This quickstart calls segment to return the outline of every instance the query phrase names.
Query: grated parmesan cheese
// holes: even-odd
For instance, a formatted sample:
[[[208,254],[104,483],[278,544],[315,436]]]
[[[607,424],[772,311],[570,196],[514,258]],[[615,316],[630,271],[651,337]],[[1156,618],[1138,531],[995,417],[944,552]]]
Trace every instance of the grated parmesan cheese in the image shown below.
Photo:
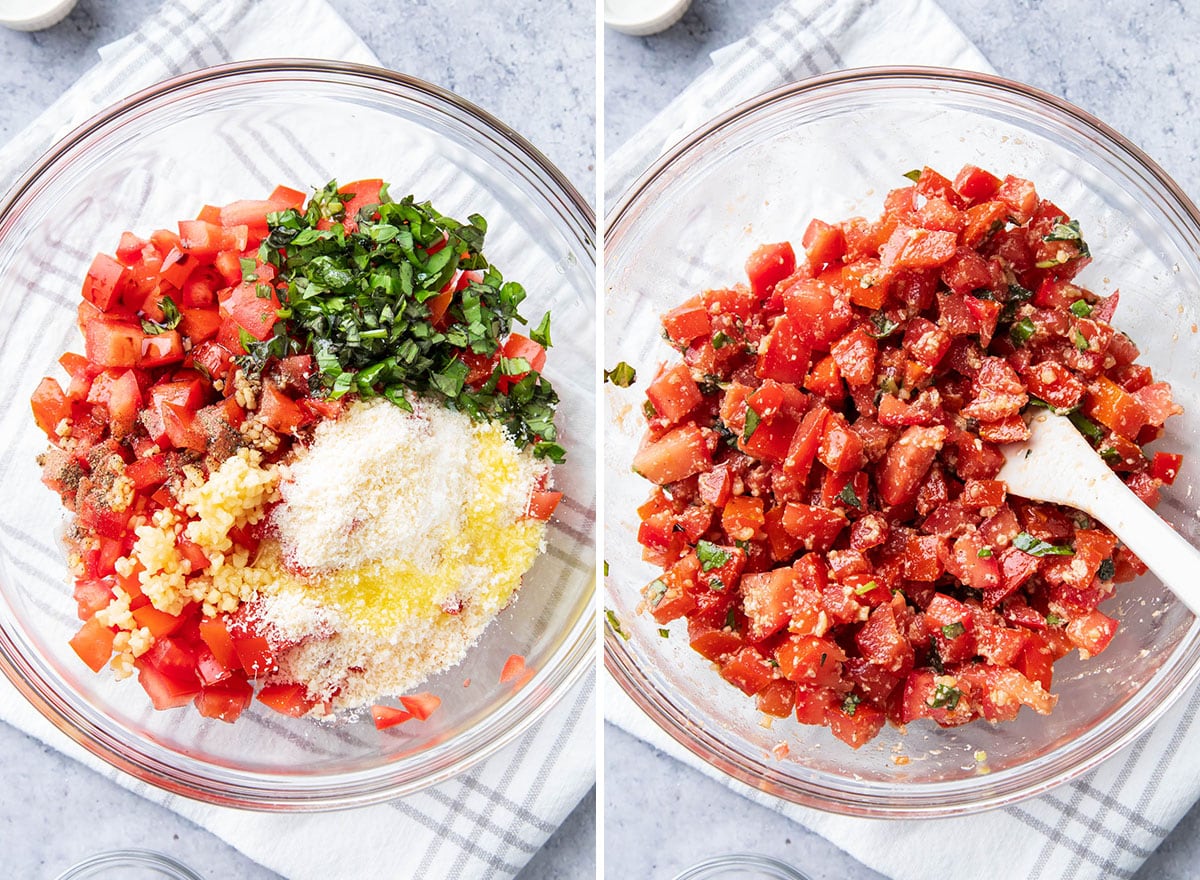
[[[280,680],[305,682],[313,699],[331,700],[335,708],[356,706],[409,689],[432,674],[459,662],[495,615],[507,605],[544,545],[544,523],[525,516],[531,494],[547,477],[548,465],[517,449],[497,423],[474,423],[467,415],[417,400],[411,414],[386,401],[357,402],[341,419],[318,426],[312,444],[285,467],[280,489],[282,500],[272,517],[285,563],[305,576],[279,581],[261,591],[258,612],[281,642],[293,645],[278,656]]]

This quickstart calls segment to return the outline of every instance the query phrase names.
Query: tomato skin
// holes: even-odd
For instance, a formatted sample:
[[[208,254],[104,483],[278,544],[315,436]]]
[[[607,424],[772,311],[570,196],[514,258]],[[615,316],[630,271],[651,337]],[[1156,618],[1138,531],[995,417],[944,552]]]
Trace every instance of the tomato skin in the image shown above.
[[[1183,456],[1179,454],[1156,452],[1151,463],[1151,475],[1156,479],[1162,480],[1167,485],[1172,485],[1177,477],[1179,471],[1182,466]]]

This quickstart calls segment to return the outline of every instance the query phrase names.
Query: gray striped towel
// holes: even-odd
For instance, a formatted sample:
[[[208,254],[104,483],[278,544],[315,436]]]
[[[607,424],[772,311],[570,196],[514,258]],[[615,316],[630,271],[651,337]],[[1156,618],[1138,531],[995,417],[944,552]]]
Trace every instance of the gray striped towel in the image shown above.
[[[510,745],[462,775],[408,797],[372,807],[321,814],[259,814],[214,807],[164,793],[104,765],[53,728],[4,680],[0,678],[0,718],[79,760],[126,787],[199,823],[266,867],[290,878],[390,877],[505,878],[516,875],[590,788],[595,779],[594,680],[590,672],[545,718]],[[8,187],[53,141],[104,106],[164,78],[208,65],[286,54],[375,64],[374,55],[323,0],[173,0],[130,36],[101,50],[101,61],[44,114],[0,152],[0,190]],[[27,481],[31,492],[45,493],[28,474],[37,445],[29,433],[28,392],[66,346],[79,347],[75,334],[12,332],[8,323],[0,334],[0,360],[10,378],[0,399],[0,422],[8,439],[0,457],[6,490]],[[29,582],[46,585],[28,612],[43,621],[43,632],[61,632],[64,644],[75,626],[62,555],[53,545],[50,497],[43,513],[24,515],[7,505],[0,515],[0,529],[20,542],[11,562]],[[586,586],[593,578],[594,485],[584,480],[588,495],[561,506],[550,551],[539,562],[563,583]],[[63,266],[28,267],[38,278],[6,294],[13,315],[26,310],[39,321],[64,310],[73,313],[90,253],[62,244]],[[251,157],[232,133],[224,133],[229,162],[242,161],[245,174],[268,189],[276,183],[319,184],[338,169],[321,168],[291,137],[291,151],[258,143]],[[238,731],[302,760],[320,736],[271,736],[273,721],[259,720]],[[565,401],[573,394],[591,424],[592,367],[581,358],[581,369],[555,381]],[[595,317],[591,303],[567,290],[566,321],[555,331],[591,338]],[[450,194],[439,204],[466,204],[486,196],[467,182],[433,178],[423,178],[435,193]],[[539,272],[554,275],[553,267],[505,262],[506,275],[524,280]],[[580,462],[594,460],[593,431],[571,440]],[[504,230],[496,225],[495,247],[505,249]],[[287,20],[286,37],[281,37],[278,22]],[[71,325],[60,316],[57,327]]]
[[[897,880],[921,880],[941,876],[986,880],[997,878],[1054,878],[1058,880],[1107,880],[1131,876],[1200,797],[1200,752],[1187,746],[1200,736],[1200,690],[1192,688],[1149,732],[1096,769],[1037,798],[979,815],[964,818],[912,821],[858,819],[832,815],[791,805],[731,780],[680,747],[641,712],[613,682],[605,682],[606,718],[671,755],[721,780],[750,799],[782,813],[823,836],[870,867]],[[622,193],[662,152],[710,118],[755,95],[791,81],[830,70],[876,65],[923,64],[991,71],[985,59],[931,0],[787,0],[747,38],[714,54],[714,64],[655,119],[616,152],[606,165],[607,204],[614,206]],[[622,338],[625,355],[638,354],[638,339]]]

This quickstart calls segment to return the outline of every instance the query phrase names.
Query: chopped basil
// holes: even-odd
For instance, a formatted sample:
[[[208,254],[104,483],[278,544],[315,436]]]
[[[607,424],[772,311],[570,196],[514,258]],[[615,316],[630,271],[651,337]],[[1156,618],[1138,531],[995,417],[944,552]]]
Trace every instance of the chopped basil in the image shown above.
[[[1108,462],[1119,462],[1122,458],[1120,451],[1112,447],[1105,447],[1098,450],[1097,451],[1101,458]]]
[[[842,502],[857,509],[862,509],[862,503],[856,493],[852,482],[848,482],[839,494],[838,497]]]
[[[875,580],[871,580],[854,588],[854,593],[859,596],[863,596],[877,588],[878,584]]]
[[[742,438],[743,443],[748,442],[751,438],[762,420],[759,413],[752,408],[747,407],[745,419],[745,423]]]
[[[712,345],[714,350],[718,350],[724,347],[732,341],[730,337],[721,331],[717,331],[712,338]]]
[[[961,621],[957,621],[941,627],[941,631],[944,637],[948,639],[957,638],[965,633],[965,626]]]
[[[609,565],[606,559],[603,562],[603,573],[606,578],[609,574]]]
[[[643,407],[643,412],[647,419],[652,419],[657,417],[658,413],[653,403],[648,398],[643,402],[642,409]]]
[[[862,702],[862,698],[858,695],[852,692],[847,694],[842,703],[842,711],[847,715],[851,716],[855,715],[858,705]]]
[[[930,647],[929,654],[929,666],[938,674],[944,674],[944,664],[937,647],[936,640],[932,634],[929,638]]]
[[[742,550],[748,553],[750,548],[750,542],[746,540],[741,540],[735,539],[734,543],[737,548]]]
[[[245,283],[252,283],[257,282],[258,277],[257,270],[257,263],[254,258],[242,257],[239,261],[242,274],[242,281]]]
[[[1036,538],[1023,530],[1013,540],[1013,546],[1030,555],[1037,557],[1074,555],[1074,551],[1069,545],[1054,545]]]
[[[977,558],[992,558],[994,554],[993,555],[993,550],[989,547],[984,547],[977,551]]]
[[[867,331],[870,336],[877,339],[882,339],[890,335],[900,327],[900,323],[891,319],[883,311],[879,311],[872,314],[870,320],[875,329],[872,331]]]
[[[732,607],[728,609],[726,617],[725,626],[736,632],[737,628],[737,621],[734,609]]]
[[[945,708],[951,711],[955,710],[962,696],[962,692],[958,688],[949,686],[942,683],[938,683],[932,696],[926,705],[932,708]]]
[[[1083,238],[1078,220],[1071,220],[1067,222],[1061,222],[1061,217],[1059,222],[1055,223],[1049,234],[1043,237],[1043,241],[1062,241],[1077,243],[1080,257],[1090,257],[1090,251]]]
[[[1101,562],[1096,576],[1102,581],[1111,581],[1115,575],[1115,564],[1113,558],[1106,558]]]
[[[624,631],[621,624],[614,611],[610,609],[605,609],[605,614],[609,624],[615,634],[628,641],[630,637],[628,633]]]
[[[1088,340],[1077,327],[1071,327],[1069,334],[1070,338],[1075,347],[1080,351],[1088,351],[1090,348],[1090,343]]]
[[[659,628],[658,631],[659,635],[664,638],[668,638],[670,635],[670,630],[667,628]]]
[[[714,577],[709,580],[708,585],[710,590],[718,592],[724,591],[726,587],[725,583],[718,577]]]
[[[706,540],[700,540],[696,546],[696,552],[701,564],[702,571],[707,572],[724,565],[730,560],[730,553],[716,545]]]
[[[1104,431],[1095,423],[1080,413],[1073,411],[1067,416],[1073,425],[1086,437],[1092,440],[1100,440],[1104,435]]]
[[[1092,313],[1093,307],[1084,300],[1080,299],[1073,302],[1069,307],[1070,311],[1079,318],[1088,318]]]
[[[269,360],[311,350],[318,365],[311,390],[333,399],[352,392],[364,398],[381,397],[410,410],[409,394],[434,396],[477,421],[498,421],[520,448],[530,447],[537,458],[563,459],[553,419],[559,398],[540,371],[517,369],[529,365],[527,357],[500,356],[514,323],[527,324],[518,307],[527,295],[521,285],[504,279],[482,254],[487,223],[476,214],[463,224],[408,196],[396,202],[382,187],[377,203],[364,205],[352,219],[344,216],[348,198],[332,181],[313,195],[305,212],[289,209],[268,214],[268,234],[256,253],[257,261],[277,269],[273,283],[256,283],[255,294],[265,299],[278,295],[281,306],[272,339],[242,343],[248,354],[235,358],[241,368],[260,374]],[[532,336],[549,345],[549,319],[545,318]],[[447,290],[455,291],[449,302],[433,303]],[[474,368],[485,373],[469,383],[465,380]],[[440,311],[438,326],[431,321],[434,307]],[[347,220],[354,220],[356,231],[347,232]],[[249,273],[249,262],[242,264],[243,278]]]
[[[1051,612],[1046,616],[1045,620],[1047,625],[1053,627],[1060,626],[1066,622],[1066,620],[1055,613]]]
[[[1034,323],[1027,317],[1013,323],[1009,331],[1009,335],[1014,344],[1019,347],[1029,340],[1035,333]]]
[[[903,174],[904,177],[914,182],[918,182],[921,176],[922,172],[920,169],[913,169]]]
[[[660,579],[656,579],[646,587],[646,597],[649,604],[652,609],[657,607],[665,596],[668,591],[667,585]]]
[[[604,370],[604,382],[610,382],[619,387],[625,388],[630,386],[636,379],[636,373],[635,369],[625,362],[621,361],[611,370]]]
[[[1032,299],[1034,292],[1016,283],[1010,283],[1008,287],[1009,297],[1009,302],[1024,302]]]
[[[538,327],[530,331],[530,338],[545,348],[549,348],[552,346],[550,332],[550,313],[546,311]]]
[[[178,308],[170,296],[164,296],[158,304],[164,316],[162,321],[156,322],[143,318],[141,324],[144,333],[148,335],[158,335],[166,331],[175,329],[181,321],[181,314]]]

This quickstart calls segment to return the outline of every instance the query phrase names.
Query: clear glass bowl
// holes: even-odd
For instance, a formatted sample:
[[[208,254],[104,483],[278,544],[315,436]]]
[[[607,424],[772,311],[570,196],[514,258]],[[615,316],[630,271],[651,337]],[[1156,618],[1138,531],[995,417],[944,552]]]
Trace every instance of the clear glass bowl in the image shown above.
[[[83,746],[120,769],[172,792],[224,805],[280,810],[329,808],[381,801],[448,778],[501,748],[538,719],[593,665],[595,571],[595,256],[593,211],[541,154],[505,125],[450,93],[390,71],[322,62],[277,60],[223,66],[176,78],[131,97],[78,128],[35,164],[0,202],[0,289],[8,319],[0,337],[0,366],[6,379],[0,412],[4,440],[0,452],[0,668],[48,719]],[[427,682],[444,701],[430,721],[379,732],[366,720],[327,725],[280,716],[258,704],[234,725],[203,719],[190,709],[155,713],[137,683],[90,673],[66,643],[78,624],[59,542],[64,513],[55,496],[40,484],[35,458],[44,447],[27,403],[40,375],[58,374],[57,357],[82,343],[73,325],[81,280],[95,251],[112,251],[123,229],[146,232],[194,214],[202,204],[263,197],[279,182],[306,189],[333,179],[388,178],[397,197],[413,191],[453,217],[479,212],[490,221],[487,254],[506,276],[526,285],[528,314],[553,310],[555,345],[546,372],[563,399],[558,418],[569,460],[555,472],[565,498],[547,534],[548,549],[525,578],[518,600],[496,619],[463,663]],[[537,675],[518,691],[498,683],[499,670],[512,653],[523,654]]]
[[[640,390],[670,351],[660,337],[659,313],[698,291],[744,280],[743,262],[757,243],[799,239],[809,219],[879,214],[885,192],[906,183],[901,174],[926,164],[952,174],[966,162],[1033,179],[1040,193],[1079,218],[1095,258],[1080,280],[1101,292],[1121,291],[1115,323],[1141,345],[1144,362],[1172,384],[1186,414],[1173,420],[1159,446],[1186,454],[1177,485],[1165,491],[1161,512],[1191,543],[1200,543],[1200,513],[1195,502],[1200,456],[1200,332],[1200,218],[1195,207],[1162,170],[1128,141],[1096,119],[1049,95],[999,78],[948,70],[895,68],[847,71],[787,86],[742,105],[684,139],[636,183],[611,213],[605,245],[606,365],[624,359],[637,368]],[[822,729],[783,720],[764,730],[752,702],[726,683],[688,645],[682,620],[662,639],[652,618],[638,615],[639,590],[655,573],[639,556],[636,509],[651,487],[629,470],[643,427],[637,391],[605,386],[605,558],[610,566],[605,597],[631,638],[606,635],[606,666],[629,696],[678,742],[729,776],[781,798],[835,812],[862,815],[947,815],[977,811],[1034,795],[1082,773],[1128,743],[1163,713],[1200,672],[1200,624],[1151,576],[1122,587],[1104,609],[1123,624],[1106,653],[1086,664],[1073,655],[1056,666],[1057,708],[1049,718],[1023,711],[1015,723],[993,727],[983,722],[945,731],[926,721],[910,724],[905,736],[890,726],[873,742],[854,752]],[[790,756],[776,760],[771,748],[787,741]]]
[[[752,853],[735,853],[710,858],[689,867],[677,875],[673,880],[810,880],[807,876],[776,859]]]
[[[74,865],[59,876],[56,880],[204,880],[201,876],[183,864],[163,854],[147,850],[130,849],[100,853],[89,857]]]

